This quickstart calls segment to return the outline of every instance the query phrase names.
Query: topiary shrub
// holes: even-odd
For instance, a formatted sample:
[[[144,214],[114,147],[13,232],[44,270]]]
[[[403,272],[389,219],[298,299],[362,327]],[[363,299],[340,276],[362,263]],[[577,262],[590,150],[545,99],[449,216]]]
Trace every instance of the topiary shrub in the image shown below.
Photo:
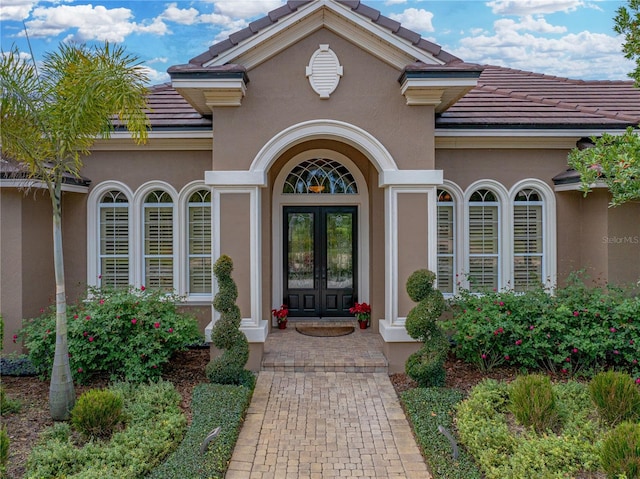
[[[81,395],[71,412],[71,422],[75,429],[88,438],[96,438],[105,439],[110,437],[117,426],[123,419],[122,408],[123,410],[123,400],[121,396],[110,390],[91,389]]]
[[[640,478],[640,423],[623,422],[605,435],[600,453],[600,458],[602,466],[609,478],[627,477],[625,479],[636,479]]]
[[[541,434],[556,427],[559,423],[558,413],[556,403],[556,398],[549,377],[539,374],[531,374],[517,377],[509,387],[510,410],[514,415],[519,423],[527,427],[532,427],[537,433]]]
[[[606,423],[612,426],[624,421],[637,421],[640,417],[640,391],[633,381],[632,377],[625,373],[613,371],[607,371],[598,374],[592,378],[589,384],[589,390],[590,396],[597,409],[602,420]]]
[[[444,386],[445,380],[445,372],[444,365],[449,347],[448,342],[436,322],[444,310],[445,303],[441,291],[432,288],[436,275],[427,269],[416,270],[408,279],[406,287],[409,297],[418,304],[408,314],[405,325],[408,333],[412,338],[424,343],[421,349],[411,355],[405,365],[405,372],[422,387]]]
[[[213,305],[216,311],[220,312],[220,317],[214,326],[212,333],[212,342],[217,349],[222,350],[222,354],[211,361],[206,368],[206,375],[212,382],[222,384],[245,384],[250,373],[244,369],[249,357],[249,346],[245,334],[239,330],[241,319],[240,310],[236,303],[237,295],[237,287],[231,276],[233,268],[233,263],[230,257],[223,254],[214,264],[213,271],[217,279],[219,290],[214,298]]]

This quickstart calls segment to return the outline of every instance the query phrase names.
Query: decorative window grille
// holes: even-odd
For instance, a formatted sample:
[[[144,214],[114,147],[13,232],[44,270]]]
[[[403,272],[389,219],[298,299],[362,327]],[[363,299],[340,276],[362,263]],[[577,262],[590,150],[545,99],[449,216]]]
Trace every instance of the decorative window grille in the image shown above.
[[[284,183],[283,194],[357,194],[357,186],[354,178],[348,169],[340,163],[332,160],[318,158],[302,162],[292,169]]]
[[[174,267],[174,246],[173,242],[174,234],[173,220],[174,208],[173,201],[169,193],[159,190],[154,190],[147,195],[143,204],[144,216],[144,273],[143,284],[148,288],[171,292],[174,288],[173,273]]]
[[[513,218],[514,286],[514,291],[524,291],[540,285],[544,281],[543,272],[544,254],[543,243],[543,206],[542,195],[534,189],[524,189],[519,191],[514,200]]]
[[[452,195],[447,190],[438,190],[437,211],[437,288],[444,294],[454,294],[455,290],[455,280],[454,276],[455,266],[455,207]]]
[[[98,284],[104,287],[115,288],[127,288],[129,284],[130,263],[129,256],[129,205],[127,197],[121,191],[114,190],[105,192],[100,200],[99,207],[99,278]]]
[[[468,226],[469,268],[468,275],[470,292],[485,292],[498,289],[499,285],[500,244],[499,233],[500,226],[499,221],[499,211],[500,205],[494,193],[486,189],[479,189],[471,195],[468,207]]]
[[[211,285],[212,266],[211,261],[211,191],[202,189],[195,192],[189,197],[188,208],[188,225],[187,229],[188,259],[188,294],[210,294],[212,290]]]

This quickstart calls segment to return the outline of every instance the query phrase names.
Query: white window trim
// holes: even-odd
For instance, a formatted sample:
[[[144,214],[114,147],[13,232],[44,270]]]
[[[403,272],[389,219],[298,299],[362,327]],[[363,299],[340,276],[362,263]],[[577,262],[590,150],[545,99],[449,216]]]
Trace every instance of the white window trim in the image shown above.
[[[134,195],[128,186],[121,182],[117,181],[105,181],[96,186],[89,194],[87,200],[87,285],[91,287],[99,287],[101,284],[100,277],[100,256],[99,252],[100,246],[100,216],[99,212],[100,208],[100,201],[103,195],[108,191],[120,191],[127,197],[129,213],[128,215],[129,233],[129,283],[133,285],[133,272],[134,268],[133,253],[133,239],[134,212],[133,203]]]
[[[514,214],[515,198],[519,191],[530,188],[536,190],[543,198],[542,216],[543,238],[543,258],[542,271],[544,279],[543,285],[549,289],[554,289],[557,279],[557,251],[556,228],[556,204],[555,195],[549,184],[537,179],[525,179],[518,182],[512,186],[509,192],[509,215],[512,220]],[[513,248],[510,248],[508,257],[509,271],[510,278],[513,278],[514,274],[513,268],[514,260],[514,255]],[[513,243],[513,228],[510,228],[511,232],[511,240]]]
[[[170,184],[160,181],[150,181],[140,186],[134,196],[134,203],[133,210],[135,217],[132,241],[136,252],[136,260],[134,266],[134,279],[133,283],[134,287],[139,288],[145,284],[144,265],[145,260],[144,247],[144,204],[146,196],[152,191],[159,190],[166,192],[171,196],[173,204],[173,290],[178,293],[178,280],[179,276],[178,265],[180,256],[179,245],[178,205],[179,205],[177,192]]]
[[[462,223],[463,229],[462,235],[464,239],[464,260],[463,264],[465,273],[469,271],[470,267],[469,262],[470,256],[468,236],[469,232],[469,214],[470,198],[477,190],[484,189],[492,191],[498,197],[498,278],[497,285],[498,289],[504,289],[508,287],[510,275],[509,272],[510,267],[508,259],[510,256],[508,252],[512,251],[511,235],[509,226],[510,222],[509,215],[513,209],[508,207],[509,203],[509,195],[506,189],[498,182],[494,180],[480,180],[471,184],[466,190],[464,196],[464,219]],[[461,275],[461,286],[467,289],[470,289],[468,278],[466,274]]]
[[[461,274],[460,265],[464,264],[461,260],[463,253],[465,241],[460,224],[465,215],[464,193],[460,187],[454,183],[448,180],[444,180],[443,184],[436,189],[448,191],[452,197],[454,217],[454,222],[453,226],[454,232],[453,272],[453,294],[447,293],[442,294],[447,298],[455,296],[459,290]],[[436,194],[436,204],[437,202],[437,192]]]
[[[179,294],[186,295],[186,301],[189,303],[203,303],[210,304],[213,298],[213,293],[200,293],[188,294],[189,266],[188,228],[189,212],[189,198],[195,191],[202,190],[207,190],[211,192],[212,246],[212,263],[213,261],[213,243],[214,239],[213,224],[213,192],[211,187],[200,180],[189,182],[180,192],[179,197],[179,243],[177,248],[180,260],[178,261],[179,265],[178,290]],[[212,290],[213,288],[213,272],[212,274]]]

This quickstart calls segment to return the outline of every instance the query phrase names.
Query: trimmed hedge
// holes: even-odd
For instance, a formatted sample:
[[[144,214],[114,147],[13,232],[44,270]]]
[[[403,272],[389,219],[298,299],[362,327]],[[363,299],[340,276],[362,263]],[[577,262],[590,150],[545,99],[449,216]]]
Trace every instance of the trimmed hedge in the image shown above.
[[[200,384],[193,391],[192,402],[193,420],[181,445],[169,458],[149,475],[148,479],[173,479],[179,477],[194,479],[201,478],[206,479],[223,478],[230,460],[239,434],[240,428],[251,399],[253,388],[233,385],[209,384]],[[218,426],[221,426],[220,434],[210,442],[204,455],[200,455],[200,447],[207,435]]]
[[[404,408],[411,423],[417,440],[428,463],[433,476],[442,479],[481,479],[482,475],[471,457],[464,449],[460,448],[458,459],[454,460],[452,456],[452,448],[447,438],[437,430],[439,425],[454,433],[453,418],[455,407],[463,398],[462,392],[441,388],[418,388],[402,393],[401,398]]]

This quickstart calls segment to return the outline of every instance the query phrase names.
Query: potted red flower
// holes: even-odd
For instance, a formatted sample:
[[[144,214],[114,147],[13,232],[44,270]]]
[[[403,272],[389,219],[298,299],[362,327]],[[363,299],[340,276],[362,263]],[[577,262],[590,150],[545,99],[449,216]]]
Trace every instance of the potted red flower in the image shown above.
[[[350,313],[355,315],[359,323],[360,329],[365,329],[370,326],[370,321],[371,309],[370,305],[364,302],[362,303],[358,303],[356,302],[354,306],[349,309]]]
[[[278,325],[278,329],[286,329],[288,318],[288,309],[286,305],[282,304],[279,309],[272,309],[272,315],[276,318]]]

